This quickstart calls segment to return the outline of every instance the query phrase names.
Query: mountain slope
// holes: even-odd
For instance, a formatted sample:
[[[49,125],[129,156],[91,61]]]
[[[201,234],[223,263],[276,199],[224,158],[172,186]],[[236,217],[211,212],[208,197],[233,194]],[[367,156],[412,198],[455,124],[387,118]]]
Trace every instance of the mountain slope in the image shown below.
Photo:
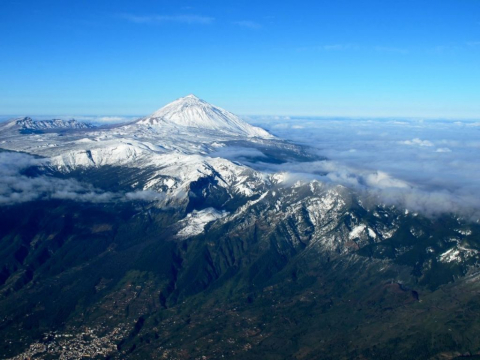
[[[324,160],[299,146],[275,138],[229,113],[190,95],[135,123],[107,127],[83,128],[47,122],[32,130],[15,124],[0,129],[0,197],[0,319],[0,357],[16,359],[87,358],[134,359],[279,359],[364,359],[385,358],[408,359],[452,358],[480,351],[478,300],[480,249],[480,225],[455,216],[432,219],[394,207],[364,201],[361,195],[346,187],[283,172],[271,173],[264,171],[266,163],[275,164]],[[9,158],[7,149],[34,155],[16,154]]]
[[[210,104],[200,99],[194,95],[188,95],[188,96],[178,99],[158,110],[149,116],[136,122],[139,124],[151,126],[179,126],[220,131],[223,132],[251,137],[272,138],[270,134],[261,128],[255,127],[248,124],[233,114],[225,110]]]
[[[168,359],[213,358],[261,359],[268,358],[328,359],[345,358],[382,358],[393,351],[398,359],[425,358],[453,350],[475,351],[480,344],[475,334],[480,324],[476,315],[478,283],[477,255],[467,261],[444,262],[442,256],[452,248],[480,249],[479,226],[466,224],[458,219],[431,220],[386,207],[364,208],[347,188],[332,188],[316,181],[292,186],[276,180],[246,202],[239,195],[225,196],[217,178],[210,177],[193,182],[188,191],[188,206],[182,208],[160,207],[148,203],[82,204],[55,201],[37,202],[0,209],[0,258],[4,265],[0,274],[0,333],[5,340],[2,356],[7,357],[25,351],[18,359],[34,354],[40,358],[89,354],[102,343],[101,350],[114,359]],[[227,209],[223,205],[227,199],[240,203]],[[465,236],[454,230],[469,226]],[[24,343],[33,344],[26,352]],[[453,275],[459,280],[450,285]]]

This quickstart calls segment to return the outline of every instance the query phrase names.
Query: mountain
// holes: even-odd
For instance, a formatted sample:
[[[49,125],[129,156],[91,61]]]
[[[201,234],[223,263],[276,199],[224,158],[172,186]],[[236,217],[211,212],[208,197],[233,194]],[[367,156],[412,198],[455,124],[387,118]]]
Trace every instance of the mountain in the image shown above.
[[[270,134],[264,130],[250,125],[233,114],[225,110],[210,104],[200,99],[194,95],[188,95],[188,96],[178,99],[156,111],[149,116],[138,121],[137,124],[153,126],[177,126],[202,129],[205,130],[211,130],[250,137],[273,138]]]
[[[20,119],[16,119],[0,127],[0,131],[12,128],[23,130],[49,130],[72,129],[81,129],[94,128],[94,126],[90,124],[82,122],[79,122],[73,119],[67,121],[59,119],[48,120],[36,121],[29,117],[25,117]]]
[[[93,358],[128,359],[342,359],[451,359],[475,356],[480,350],[478,307],[480,286],[480,225],[453,214],[435,218],[365,199],[363,194],[344,186],[279,170],[282,164],[319,162],[325,158],[248,125],[233,115],[189,95],[136,122],[107,128],[53,129],[42,132],[26,132],[18,127],[0,128],[0,357],[8,359]]]
[[[274,137],[264,130],[250,125],[232,114],[190,95],[167,105],[152,115],[130,124],[105,127],[96,127],[74,122],[48,121],[16,120],[9,123],[17,126],[3,128],[3,136],[2,147],[7,150],[24,152],[44,158],[43,166],[51,171],[67,174],[89,168],[116,167],[128,167],[142,173],[146,172],[145,179],[132,181],[138,189],[142,183],[141,190],[158,190],[162,189],[171,195],[176,194],[182,189],[183,197],[176,196],[174,201],[183,201],[191,182],[209,174],[217,174],[221,177],[220,186],[232,187],[231,191],[252,192],[245,177],[238,175],[246,171],[255,174],[255,172],[239,163],[220,158],[216,153],[231,146],[251,149],[256,147],[263,161],[283,162],[292,159],[309,159],[314,158],[301,147],[287,143]],[[42,129],[47,125],[51,125],[48,132],[39,137],[35,132],[25,132],[25,125],[37,129]],[[77,125],[69,132],[59,125]],[[63,132],[59,137],[57,131]],[[259,179],[259,175],[251,175]]]

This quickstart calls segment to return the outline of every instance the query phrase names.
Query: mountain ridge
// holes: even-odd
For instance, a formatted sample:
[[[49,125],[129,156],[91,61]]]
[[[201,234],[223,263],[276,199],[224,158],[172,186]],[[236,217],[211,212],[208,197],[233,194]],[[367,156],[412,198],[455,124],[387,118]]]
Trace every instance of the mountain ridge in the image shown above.
[[[44,130],[69,129],[91,129],[95,128],[95,126],[87,122],[78,121],[74,119],[66,120],[61,119],[41,120],[33,120],[31,117],[27,116],[25,117],[17,118],[12,120],[5,123],[0,126],[0,130],[16,129],[25,130],[35,130],[40,131]]]

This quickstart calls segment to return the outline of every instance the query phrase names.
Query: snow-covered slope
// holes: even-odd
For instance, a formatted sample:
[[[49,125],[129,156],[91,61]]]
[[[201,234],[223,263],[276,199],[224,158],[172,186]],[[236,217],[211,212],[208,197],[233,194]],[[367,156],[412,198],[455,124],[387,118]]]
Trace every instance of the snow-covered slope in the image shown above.
[[[268,182],[265,176],[244,165],[219,157],[216,152],[220,148],[232,146],[255,146],[264,148],[287,149],[290,145],[272,136],[268,132],[250,125],[228,112],[190,95],[173,102],[150,116],[132,123],[106,127],[95,127],[72,120],[68,121],[61,120],[35,121],[30,118],[15,119],[0,126],[0,148],[32,154],[41,157],[39,164],[50,170],[65,174],[80,170],[89,170],[101,175],[105,171],[115,171],[121,174],[122,186],[136,190],[153,191],[166,194],[165,202],[185,203],[200,184],[208,184],[209,191],[217,191],[223,203],[235,198],[248,198],[258,196]],[[201,190],[197,197],[208,196]]]
[[[72,120],[68,121],[61,120],[35,121],[30,118],[15,119],[0,126],[0,148],[40,156],[39,165],[64,174],[86,170],[101,174],[105,171],[115,171],[121,174],[122,186],[136,190],[154,191],[164,193],[167,201],[185,202],[200,184],[208,184],[208,191],[217,191],[223,203],[236,199],[252,198],[260,195],[269,182],[266,176],[245,165],[218,156],[218,149],[234,146],[270,149],[270,153],[285,152],[293,156],[296,150],[291,145],[272,136],[262,129],[250,125],[228,112],[190,95],[173,102],[151,115],[136,122],[106,127],[95,127]],[[196,198],[209,196],[202,189]]]
[[[225,110],[210,104],[194,95],[188,95],[188,96],[178,99],[158,110],[149,116],[138,121],[138,124],[150,126],[177,126],[212,130],[249,137],[271,138],[274,137],[266,131],[262,129],[248,124],[235,115]]]
[[[4,125],[2,128],[10,128],[14,127],[19,128],[23,130],[42,130],[65,129],[84,129],[93,128],[94,126],[90,124],[77,121],[73,119],[67,121],[59,119],[36,121],[29,117],[25,117],[20,119],[16,119]]]

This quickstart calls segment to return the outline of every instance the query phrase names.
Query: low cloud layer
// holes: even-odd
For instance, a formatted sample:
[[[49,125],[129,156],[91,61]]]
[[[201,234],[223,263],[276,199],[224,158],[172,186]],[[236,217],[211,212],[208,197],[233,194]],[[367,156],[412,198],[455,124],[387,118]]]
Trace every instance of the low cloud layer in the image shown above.
[[[57,199],[96,203],[135,201],[160,201],[166,198],[164,194],[151,191],[138,191],[122,193],[114,192],[107,192],[94,188],[92,185],[79,182],[73,179],[62,179],[50,176],[41,175],[39,176],[26,176],[25,171],[26,169],[40,165],[40,161],[32,156],[20,153],[0,152],[0,205],[9,205],[37,200],[46,200]]]
[[[327,161],[289,163],[277,165],[262,164],[262,168],[269,171],[286,171],[310,177],[314,176],[320,180],[348,186],[359,190],[373,201],[397,205],[429,215],[437,215],[445,213],[457,213],[475,220],[480,219],[480,163],[478,155],[480,151],[480,130],[478,121],[406,120],[382,119],[375,120],[359,119],[306,119],[294,118],[286,120],[275,118],[250,119],[251,123],[264,127],[276,135],[310,147],[317,154],[328,158]]]

